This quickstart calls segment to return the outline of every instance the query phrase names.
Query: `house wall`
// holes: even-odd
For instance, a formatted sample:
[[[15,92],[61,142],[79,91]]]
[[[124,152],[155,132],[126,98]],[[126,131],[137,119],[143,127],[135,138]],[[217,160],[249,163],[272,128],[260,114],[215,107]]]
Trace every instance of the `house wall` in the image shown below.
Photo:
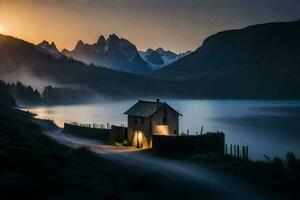
[[[179,117],[177,113],[172,109],[168,106],[165,106],[161,108],[149,118],[143,118],[143,124],[142,121],[142,117],[136,117],[137,119],[137,123],[135,123],[135,117],[133,116],[128,116],[128,138],[132,143],[133,147],[137,145],[137,140],[136,135],[137,131],[141,131],[143,134],[144,139],[143,140],[143,147],[151,147],[152,145],[152,135],[155,134],[157,125],[168,125],[168,134],[172,134],[173,135],[174,133],[178,134],[179,132]],[[167,120],[166,124],[163,121],[163,117],[166,116]],[[164,109],[166,109],[166,115]]]
[[[113,144],[117,142],[121,142],[127,139],[128,136],[127,135],[128,132],[127,127],[124,127],[113,125],[112,124],[109,136],[109,141],[112,145]]]
[[[176,133],[177,135],[179,131],[179,117],[177,113],[178,112],[176,112],[168,106],[165,106],[161,108],[155,113],[153,115],[151,118],[151,125],[153,132],[151,133],[155,134],[156,132],[156,126],[159,125],[168,125],[169,128],[168,133],[172,135]],[[163,121],[163,117],[165,116],[167,117],[167,121],[165,124]],[[166,109],[167,113],[167,115],[164,114],[164,109]]]
[[[142,117],[136,117],[137,119],[137,123],[135,123],[135,117],[133,116],[128,116],[128,139],[132,142],[132,146],[136,146],[137,144],[137,139],[136,137],[137,131],[141,131],[143,134],[143,147],[149,147],[150,145],[151,139],[150,141],[151,135],[150,118],[143,118],[143,124],[142,121]]]

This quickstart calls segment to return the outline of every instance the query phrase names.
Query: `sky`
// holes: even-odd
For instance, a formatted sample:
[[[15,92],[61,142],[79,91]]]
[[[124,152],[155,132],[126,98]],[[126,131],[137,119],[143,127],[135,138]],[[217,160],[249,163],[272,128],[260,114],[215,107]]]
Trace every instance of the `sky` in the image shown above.
[[[127,39],[136,45],[138,49],[143,50],[150,48],[162,47],[177,52],[183,52],[189,50],[194,50],[200,46],[205,38],[212,34],[224,30],[240,28],[254,24],[278,21],[291,21],[300,19],[300,0],[0,0],[0,33],[17,37],[37,44],[43,40],[54,41],[60,50],[64,48],[70,49],[74,48],[78,40],[82,40],[87,43],[95,43],[100,35],[108,36],[109,34],[114,33],[122,37]]]

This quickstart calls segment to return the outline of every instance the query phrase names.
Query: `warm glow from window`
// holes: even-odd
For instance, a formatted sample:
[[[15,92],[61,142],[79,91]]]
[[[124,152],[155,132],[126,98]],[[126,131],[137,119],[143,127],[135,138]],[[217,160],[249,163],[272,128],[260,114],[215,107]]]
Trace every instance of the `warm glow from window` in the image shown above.
[[[132,142],[132,146],[140,148],[144,147],[148,147],[149,146],[146,140],[146,137],[145,137],[143,132],[141,131],[135,131],[134,134]]]
[[[143,140],[143,136],[142,132],[138,132],[137,135],[137,139],[139,144],[142,144]]]
[[[168,125],[157,125],[156,128],[155,134],[164,135],[169,135],[169,129]]]

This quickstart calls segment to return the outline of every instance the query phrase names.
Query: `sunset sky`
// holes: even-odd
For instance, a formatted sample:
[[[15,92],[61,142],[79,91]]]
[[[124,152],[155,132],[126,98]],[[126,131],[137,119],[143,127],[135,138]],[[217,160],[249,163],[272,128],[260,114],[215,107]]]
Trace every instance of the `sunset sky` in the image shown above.
[[[227,29],[238,28],[252,24],[276,21],[287,21],[300,19],[300,0],[294,0],[195,0],[0,0],[0,32],[4,34],[10,35],[36,43],[41,42],[43,40],[54,41],[60,49],[66,48],[73,49],[77,41],[81,39],[85,42],[92,43],[97,41],[100,34],[107,36],[111,33],[115,33],[120,36],[125,38],[137,45],[138,49],[156,48],[160,46],[177,52],[181,52],[198,48],[206,37],[216,32]]]

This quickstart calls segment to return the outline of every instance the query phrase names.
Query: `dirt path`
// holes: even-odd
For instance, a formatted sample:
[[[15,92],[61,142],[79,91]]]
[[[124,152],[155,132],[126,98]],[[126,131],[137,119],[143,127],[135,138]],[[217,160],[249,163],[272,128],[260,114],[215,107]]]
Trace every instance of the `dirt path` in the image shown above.
[[[87,147],[99,155],[115,162],[134,171],[139,175],[143,175],[151,179],[156,185],[166,189],[162,191],[170,192],[174,195],[179,194],[190,199],[211,199],[228,199],[232,200],[237,199],[271,199],[250,189],[246,184],[234,177],[199,166],[184,162],[169,160],[155,157],[134,151],[118,147],[107,145],[105,145],[94,140],[79,138],[62,133],[60,129],[56,129],[51,131],[45,131],[46,134],[62,144],[69,146],[73,148],[78,148],[83,146]]]

